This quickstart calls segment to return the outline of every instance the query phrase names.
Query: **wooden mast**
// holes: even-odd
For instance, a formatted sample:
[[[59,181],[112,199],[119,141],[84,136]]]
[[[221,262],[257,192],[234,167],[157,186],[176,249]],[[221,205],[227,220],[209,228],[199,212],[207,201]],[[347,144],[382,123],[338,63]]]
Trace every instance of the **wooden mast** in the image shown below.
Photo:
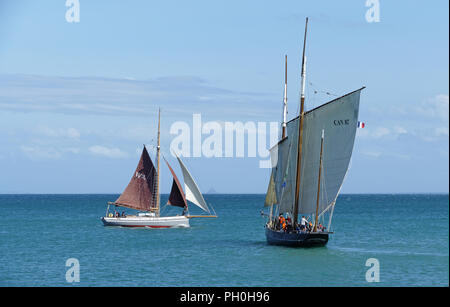
[[[313,232],[316,232],[317,230],[318,219],[319,213],[319,209],[320,191],[321,175],[323,156],[323,152],[324,134],[324,130],[322,130],[321,146],[320,155],[319,169],[318,180],[317,198],[316,205],[316,211],[314,227],[313,228]]]
[[[286,131],[287,113],[287,55],[285,55],[285,79],[284,94],[283,113],[282,133],[282,138],[283,140],[286,136]]]
[[[294,218],[293,222],[294,228],[297,223],[298,219],[299,193],[300,184],[301,176],[301,163],[302,153],[303,131],[304,110],[305,92],[305,81],[306,73],[305,69],[306,61],[305,53],[307,32],[308,18],[306,18],[305,33],[304,37],[303,52],[302,61],[301,84],[301,90],[299,123],[298,142],[297,166],[296,173],[296,181],[295,198],[293,214],[293,218]]]
[[[160,214],[160,204],[159,185],[160,163],[160,110],[159,108],[158,119],[158,126],[157,145],[157,171],[156,190],[156,200],[157,216],[161,215]]]

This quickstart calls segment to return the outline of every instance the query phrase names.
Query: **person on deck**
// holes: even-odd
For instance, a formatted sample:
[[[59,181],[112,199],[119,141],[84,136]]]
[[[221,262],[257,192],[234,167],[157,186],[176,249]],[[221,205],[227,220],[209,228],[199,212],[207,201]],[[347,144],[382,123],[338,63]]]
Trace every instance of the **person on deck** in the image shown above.
[[[279,224],[281,229],[284,230],[285,230],[286,226],[286,220],[282,214],[280,214],[279,217]]]
[[[289,215],[286,220],[287,227],[286,225],[286,227],[288,232],[291,232],[292,228],[292,221]]]
[[[305,217],[306,216],[302,216],[300,224],[300,230],[306,230],[306,226],[308,221],[307,220]]]

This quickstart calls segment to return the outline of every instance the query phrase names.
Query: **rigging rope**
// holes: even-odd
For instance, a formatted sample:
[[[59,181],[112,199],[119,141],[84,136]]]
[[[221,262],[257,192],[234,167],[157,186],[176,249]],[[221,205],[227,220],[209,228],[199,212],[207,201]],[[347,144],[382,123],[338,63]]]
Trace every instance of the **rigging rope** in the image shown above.
[[[313,88],[314,94],[322,93],[323,94],[331,96],[335,96],[337,97],[340,95],[335,94],[325,90],[321,90],[317,87],[311,82],[307,83]]]

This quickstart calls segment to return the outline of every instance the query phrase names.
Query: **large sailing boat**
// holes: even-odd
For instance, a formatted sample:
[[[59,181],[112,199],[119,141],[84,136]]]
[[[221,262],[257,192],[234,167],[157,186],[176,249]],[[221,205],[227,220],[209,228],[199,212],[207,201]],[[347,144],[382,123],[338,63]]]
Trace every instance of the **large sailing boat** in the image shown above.
[[[282,137],[278,144],[271,149],[271,157],[273,166],[265,202],[265,207],[270,207],[269,219],[265,227],[266,239],[269,244],[299,247],[318,246],[324,246],[328,242],[334,207],[348,169],[354,143],[358,120],[360,93],[364,87],[305,112],[305,95],[306,59],[305,54],[308,17],[306,20],[302,62],[301,79],[300,115],[286,123],[287,107],[287,57],[286,63],[285,86],[283,108]],[[328,217],[328,227],[323,226],[326,213]],[[299,214],[303,215],[299,224]]]
[[[173,182],[167,205],[184,208],[182,214],[174,216],[162,216],[161,212],[159,186],[160,156],[160,113],[159,111],[158,126],[158,135],[156,153],[156,157],[157,167],[155,167],[144,144],[144,146],[139,163],[128,185],[124,191],[115,202],[109,202],[106,212],[106,216],[101,218],[105,226],[141,227],[158,228],[189,227],[189,219],[199,217],[217,217],[213,209],[212,213],[192,176],[180,158],[176,156],[183,174],[186,193],[184,191],[175,173],[166,159],[164,159],[173,177]],[[123,207],[137,210],[140,212],[136,215],[129,215],[121,214],[115,210],[114,214],[109,212],[110,205],[117,207]],[[209,215],[189,215],[188,200],[204,211]]]

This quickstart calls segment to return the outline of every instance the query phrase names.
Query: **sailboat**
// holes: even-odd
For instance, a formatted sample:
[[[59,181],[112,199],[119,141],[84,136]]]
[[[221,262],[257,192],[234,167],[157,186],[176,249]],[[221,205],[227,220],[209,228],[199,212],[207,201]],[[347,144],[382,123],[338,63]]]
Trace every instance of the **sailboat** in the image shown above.
[[[195,181],[180,157],[176,156],[183,174],[185,188],[184,192],[180,182],[172,168],[166,159],[164,159],[173,177],[173,181],[167,205],[184,208],[182,214],[173,216],[162,216],[161,212],[159,186],[160,156],[160,113],[159,111],[158,122],[158,134],[156,152],[156,169],[145,146],[145,144],[137,167],[127,187],[115,202],[108,202],[106,214],[101,220],[105,226],[139,227],[156,228],[183,228],[190,227],[189,219],[193,218],[202,217],[218,217],[212,207],[212,212],[207,204]],[[130,215],[120,214],[115,208],[114,213],[109,212],[110,206],[121,207],[138,210],[138,215]],[[188,201],[194,204],[208,214],[205,215],[190,215],[188,205]]]
[[[287,56],[286,61],[285,85],[283,107],[282,135],[278,143],[271,149],[272,169],[264,206],[269,209],[268,220],[265,226],[265,233],[268,244],[298,247],[323,246],[327,244],[329,238],[333,213],[337,198],[348,170],[354,144],[358,121],[360,94],[364,87],[344,95],[308,111],[305,111],[305,95],[306,61],[305,55],[308,18],[306,18],[301,75],[300,108],[299,116],[287,122]],[[325,227],[325,215],[328,215],[328,225]],[[300,222],[298,215],[302,215]]]

